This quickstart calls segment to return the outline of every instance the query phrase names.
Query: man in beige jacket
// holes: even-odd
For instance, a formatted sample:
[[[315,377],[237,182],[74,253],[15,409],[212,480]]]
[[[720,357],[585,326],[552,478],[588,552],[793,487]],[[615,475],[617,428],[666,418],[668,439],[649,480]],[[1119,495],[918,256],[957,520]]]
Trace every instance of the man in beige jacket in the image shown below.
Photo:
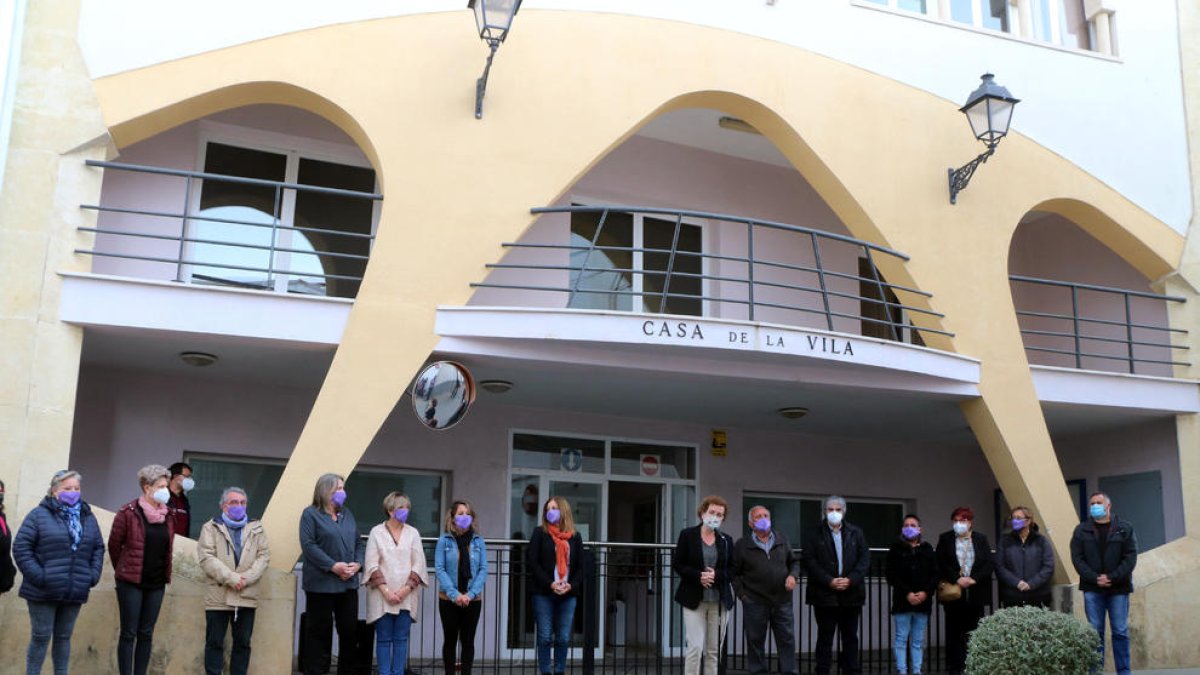
[[[223,672],[225,635],[232,622],[233,643],[230,664],[230,675],[245,675],[248,669],[255,612],[258,602],[259,582],[268,565],[270,556],[266,535],[260,521],[250,521],[247,515],[247,495],[241,488],[229,487],[222,494],[219,515],[204,523],[198,539],[197,554],[200,566],[207,578],[205,593],[206,633],[204,662],[206,675],[219,675]]]

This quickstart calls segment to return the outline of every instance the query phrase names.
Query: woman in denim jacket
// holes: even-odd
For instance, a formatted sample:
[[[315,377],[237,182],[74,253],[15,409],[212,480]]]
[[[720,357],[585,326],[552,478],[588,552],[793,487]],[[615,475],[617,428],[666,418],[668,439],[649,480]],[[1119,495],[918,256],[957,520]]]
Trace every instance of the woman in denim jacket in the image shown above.
[[[446,675],[456,674],[456,650],[461,640],[460,673],[470,675],[473,663],[475,635],[481,612],[482,594],[487,574],[487,562],[485,545],[475,526],[476,512],[467,500],[456,500],[446,512],[445,531],[437,543],[435,555],[435,566],[439,589],[439,613],[444,628],[443,661]]]

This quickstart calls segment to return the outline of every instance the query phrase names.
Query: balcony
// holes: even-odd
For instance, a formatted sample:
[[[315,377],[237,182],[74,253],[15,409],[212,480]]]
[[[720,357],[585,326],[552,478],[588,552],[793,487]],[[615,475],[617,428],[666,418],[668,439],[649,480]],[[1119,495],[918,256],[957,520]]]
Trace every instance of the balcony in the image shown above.
[[[484,282],[472,284],[477,290],[472,305],[535,307],[655,314],[755,322],[844,333],[923,346],[922,333],[951,334],[944,331],[915,325],[910,317],[917,314],[940,318],[941,314],[900,301],[900,295],[931,297],[927,292],[887,282],[875,262],[882,257],[906,261],[904,253],[835,233],[781,223],[706,212],[631,206],[570,206],[533,208],[532,213],[543,216],[523,240],[502,245],[509,251],[502,261],[488,266],[491,272]]]
[[[95,233],[94,247],[75,251],[95,258],[92,271],[124,277],[318,297],[355,298],[365,271],[374,237],[376,204],[383,196],[374,192],[374,172],[369,169],[302,158],[295,175],[301,182],[267,179],[262,175],[282,175],[281,167],[270,166],[252,151],[214,144],[209,150],[209,164],[228,166],[229,172],[203,172],[90,160],[87,164],[107,171],[102,204],[81,206],[100,213],[96,227],[80,227],[81,231]]]

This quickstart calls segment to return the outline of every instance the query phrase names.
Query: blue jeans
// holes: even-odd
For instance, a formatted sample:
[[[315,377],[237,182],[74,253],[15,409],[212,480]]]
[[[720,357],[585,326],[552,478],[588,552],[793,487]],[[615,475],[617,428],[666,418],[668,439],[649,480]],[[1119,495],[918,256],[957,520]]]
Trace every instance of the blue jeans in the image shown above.
[[[1097,632],[1100,638],[1099,650],[1102,660],[1104,655],[1105,635],[1105,615],[1107,614],[1112,633],[1112,646],[1115,665],[1118,675],[1130,674],[1130,652],[1128,630],[1129,594],[1108,594],[1100,592],[1084,591],[1085,611],[1088,621]]]
[[[566,660],[570,643],[577,597],[570,595],[549,595],[534,593],[532,599],[536,630],[536,642],[539,673],[564,673],[566,669]],[[554,654],[553,668],[551,668],[551,646]]]
[[[925,636],[930,616],[921,612],[907,612],[894,614],[895,633],[893,641],[893,649],[897,671],[902,674],[907,673],[917,674],[922,672]],[[908,658],[911,653],[911,662]]]
[[[404,675],[408,655],[410,630],[412,622],[411,614],[405,609],[394,615],[386,613],[375,623],[376,656],[379,675]]]
[[[31,638],[28,646],[26,671],[28,675],[40,675],[48,647],[53,637],[52,659],[55,675],[66,675],[68,671],[70,652],[70,643],[75,623],[81,608],[81,604],[67,604],[27,601],[31,627]]]

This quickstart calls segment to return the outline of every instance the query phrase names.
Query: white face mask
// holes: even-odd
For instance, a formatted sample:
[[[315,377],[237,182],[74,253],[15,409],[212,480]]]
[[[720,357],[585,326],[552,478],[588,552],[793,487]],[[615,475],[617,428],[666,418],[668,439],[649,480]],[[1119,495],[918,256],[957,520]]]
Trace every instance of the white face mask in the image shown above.
[[[711,529],[714,530],[719,530],[723,521],[723,518],[717,516],[707,515],[703,518],[703,523]]]
[[[837,526],[841,524],[844,516],[842,512],[833,511],[831,512],[827,512],[826,517],[827,522],[832,526]]]
[[[970,527],[968,523],[964,521],[957,521],[953,523],[953,530],[957,536],[961,536],[965,535],[969,531]]]
[[[188,492],[192,491],[195,487],[195,481],[190,477],[185,477],[181,482],[181,487],[184,492]]]
[[[161,504],[167,504],[170,498],[170,492],[167,487],[163,487],[156,490],[152,495],[153,500]]]

